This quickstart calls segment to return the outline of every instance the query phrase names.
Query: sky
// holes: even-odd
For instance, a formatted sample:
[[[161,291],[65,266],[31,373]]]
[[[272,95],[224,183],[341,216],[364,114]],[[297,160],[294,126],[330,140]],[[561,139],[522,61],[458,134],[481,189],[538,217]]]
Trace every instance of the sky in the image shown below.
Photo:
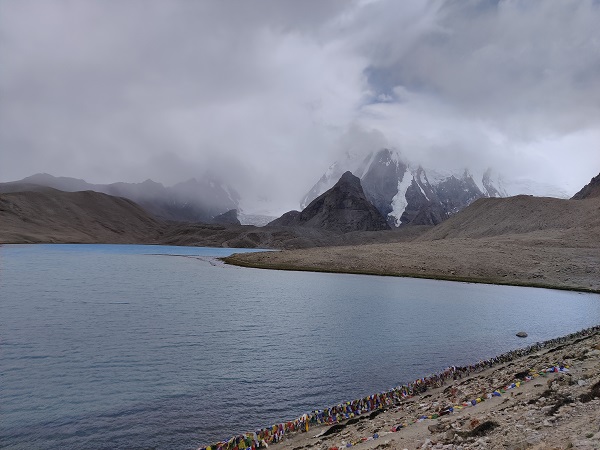
[[[410,161],[437,168],[494,168],[498,173],[555,185],[572,194],[600,172],[600,4],[599,0],[447,0],[300,0],[201,0],[0,0],[0,181],[17,180],[38,172],[81,178],[94,183],[158,181],[168,185],[210,173],[239,190],[246,212],[297,210],[301,198],[344,151],[366,152],[384,147],[397,149]]]

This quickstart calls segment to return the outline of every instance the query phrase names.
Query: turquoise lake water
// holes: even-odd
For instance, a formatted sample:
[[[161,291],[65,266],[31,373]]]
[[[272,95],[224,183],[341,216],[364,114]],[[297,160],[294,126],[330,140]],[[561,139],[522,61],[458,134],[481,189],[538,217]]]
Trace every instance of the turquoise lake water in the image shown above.
[[[542,340],[564,335],[600,323],[600,296],[552,290],[372,276],[257,270],[223,265],[212,259],[241,250],[208,248],[106,245],[8,245],[0,247],[0,440],[2,448],[75,448],[188,449],[298,416],[306,412],[378,392],[456,364],[466,364]],[[520,329],[530,333],[525,340],[514,336]]]

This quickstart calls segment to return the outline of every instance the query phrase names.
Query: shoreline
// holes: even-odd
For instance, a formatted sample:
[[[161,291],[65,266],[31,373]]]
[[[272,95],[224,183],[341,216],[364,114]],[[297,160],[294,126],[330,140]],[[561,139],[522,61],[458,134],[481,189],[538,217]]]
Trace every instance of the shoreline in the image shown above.
[[[432,396],[425,395],[444,388],[444,394],[453,385],[462,384],[504,367],[514,365],[519,361],[531,358],[538,358],[540,353],[548,354],[567,349],[587,340],[596,340],[600,356],[600,324],[567,335],[532,344],[526,347],[513,350],[467,366],[453,366],[441,371],[387,391],[304,414],[296,419],[235,436],[226,441],[221,441],[205,446],[201,446],[197,450],[225,450],[267,448],[271,444],[287,449],[286,443],[315,439],[321,444],[320,438],[336,435],[348,427],[358,424],[366,419],[372,420],[408,403],[414,403],[416,398]],[[467,402],[456,402],[441,406],[437,403],[435,412],[417,417],[412,421],[405,421],[392,427],[391,432],[375,433],[370,437],[344,443],[347,448],[377,440],[384,434],[396,433],[412,425],[429,420],[435,420],[452,415],[490,400],[502,397],[509,390],[521,387],[525,383],[545,374],[569,372],[569,366],[563,362],[537,371],[533,369],[516,373],[509,384],[500,383],[503,387],[486,391]],[[315,435],[309,431],[316,428],[324,431]],[[296,448],[311,448],[310,443]],[[335,445],[326,449],[339,449]],[[600,399],[598,405],[600,410]]]
[[[288,264],[272,264],[266,263],[245,261],[236,257],[240,253],[234,253],[232,256],[217,258],[226,264],[239,267],[252,268],[264,270],[273,270],[307,272],[358,275],[377,276],[422,279],[493,285],[523,287],[539,288],[596,294],[600,294],[600,289],[560,285],[549,283],[542,283],[511,281],[507,281],[498,279],[486,278],[467,277],[451,275],[443,275],[411,273],[397,273],[381,271],[358,270],[318,267],[310,267]]]
[[[277,252],[246,254],[234,254],[224,259],[226,263],[238,266],[278,270],[305,271],[435,279],[440,280],[555,289],[600,294],[600,246],[598,240],[586,235],[581,237],[570,237],[563,233],[544,233],[523,235],[505,235],[486,238],[451,238],[435,240],[417,240],[384,244],[357,245],[290,250]]]

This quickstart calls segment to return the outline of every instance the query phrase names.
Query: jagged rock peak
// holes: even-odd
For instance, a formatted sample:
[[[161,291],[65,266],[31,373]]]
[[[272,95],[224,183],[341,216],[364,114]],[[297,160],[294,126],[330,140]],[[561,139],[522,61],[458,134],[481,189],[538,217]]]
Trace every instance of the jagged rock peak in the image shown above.
[[[315,199],[302,212],[290,211],[269,224],[276,226],[297,226],[315,228],[344,233],[355,231],[373,231],[390,229],[385,219],[379,212],[367,199],[362,188],[360,179],[347,170],[333,187]]]
[[[347,172],[343,173],[338,182],[338,184],[343,183],[345,183],[353,185],[357,187],[361,186],[360,181],[360,179],[354,175],[349,171],[345,171]]]
[[[596,197],[600,197],[600,173],[598,175],[592,178],[591,181],[572,197],[572,199],[579,200]]]

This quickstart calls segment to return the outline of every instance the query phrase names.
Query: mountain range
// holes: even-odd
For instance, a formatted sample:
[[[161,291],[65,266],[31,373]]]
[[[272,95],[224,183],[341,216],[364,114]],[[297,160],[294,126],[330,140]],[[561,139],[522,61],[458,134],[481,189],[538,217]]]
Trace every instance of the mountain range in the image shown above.
[[[408,161],[397,150],[379,149],[363,157],[346,152],[341,159],[333,163],[301,201],[301,210],[305,209],[315,200],[333,186],[345,172],[349,171],[359,178],[362,191],[367,201],[376,208],[391,228],[407,225],[437,225],[480,198],[505,197],[520,194],[566,198],[566,194],[557,188],[525,180],[513,180],[509,181],[491,170],[475,175],[467,169],[457,172],[428,169]],[[89,190],[129,199],[137,203],[157,219],[177,222],[238,224],[263,226],[272,221],[274,217],[244,213],[240,209],[240,196],[232,187],[207,172],[202,178],[189,180],[168,187],[148,179],[141,183],[92,184],[80,179],[38,174],[11,183],[0,183],[0,192],[9,192],[17,190],[30,190],[37,186],[45,186],[67,192],[73,192]],[[286,222],[281,220],[274,223],[278,226]],[[303,222],[316,222],[299,219]]]
[[[558,258],[570,249],[597,244],[600,234],[599,200],[600,196],[600,176],[596,177],[571,200],[525,196],[479,199],[440,225],[434,226],[404,226],[390,229],[380,212],[369,203],[357,177],[347,173],[330,189],[309,204],[305,211],[291,214],[287,223],[276,222],[264,227],[238,225],[233,211],[224,214],[223,220],[230,224],[171,222],[157,219],[130,200],[90,191],[67,192],[32,184],[9,184],[0,186],[0,243],[67,242],[108,243],[157,243],[175,245],[277,248],[281,249],[361,245],[360,252],[366,251],[369,245],[392,245],[403,242],[432,242],[422,249],[432,255],[437,254],[438,242],[464,242],[457,251],[476,257],[472,243],[476,241],[483,246],[477,251],[486,252],[488,247],[478,240],[493,238],[498,254],[503,254],[506,241],[526,243],[533,259],[539,242],[553,249],[547,258]],[[581,260],[582,264],[594,257],[594,251]],[[456,258],[449,253],[444,257],[450,262]],[[438,261],[429,259],[432,268]],[[516,255],[520,251],[518,246],[512,251]],[[449,252],[453,245],[447,244]],[[477,256],[480,265],[484,262]]]
[[[410,224],[417,225],[435,225],[440,223],[467,206],[477,199],[487,197],[505,197],[521,194],[567,198],[566,193],[554,187],[525,180],[513,180],[508,182],[490,169],[479,176],[474,176],[468,169],[458,172],[443,171],[425,168],[408,161],[397,151],[388,149],[380,149],[362,157],[347,153],[340,159],[333,163],[301,201],[302,209],[333,185],[345,171],[350,171],[360,178],[366,197],[380,212],[393,227]]]
[[[345,172],[349,171],[359,178],[362,192],[367,201],[376,208],[392,228],[407,225],[437,225],[480,198],[491,198],[504,197],[520,194],[566,198],[565,192],[551,186],[524,180],[510,180],[490,170],[475,175],[467,169],[456,172],[426,168],[408,161],[396,150],[378,149],[363,157],[348,153],[332,164],[300,202],[302,211],[335,184]],[[151,180],[138,183],[91,184],[81,179],[38,174],[11,183],[0,183],[0,192],[9,192],[17,190],[30,190],[37,186],[45,186],[67,192],[85,191],[89,190],[129,199],[140,205],[157,219],[181,222],[223,223],[264,226],[275,218],[261,215],[245,214],[240,209],[240,195],[232,188],[208,172],[203,178],[190,180],[167,187]],[[290,212],[286,217],[274,222],[276,226],[284,225],[296,214]],[[314,224],[316,220],[305,220],[307,214],[295,217],[303,223]]]
[[[41,186],[50,187],[64,192],[93,191],[107,194],[132,200],[158,219],[183,222],[212,222],[215,217],[234,209],[238,208],[240,197],[236,191],[210,174],[198,180],[194,178],[168,187],[149,179],[141,183],[127,183],[121,182],[110,184],[91,184],[81,179],[65,177],[57,177],[47,174],[37,174],[18,181],[0,184],[0,192],[9,192],[17,190],[30,190],[32,186]]]

